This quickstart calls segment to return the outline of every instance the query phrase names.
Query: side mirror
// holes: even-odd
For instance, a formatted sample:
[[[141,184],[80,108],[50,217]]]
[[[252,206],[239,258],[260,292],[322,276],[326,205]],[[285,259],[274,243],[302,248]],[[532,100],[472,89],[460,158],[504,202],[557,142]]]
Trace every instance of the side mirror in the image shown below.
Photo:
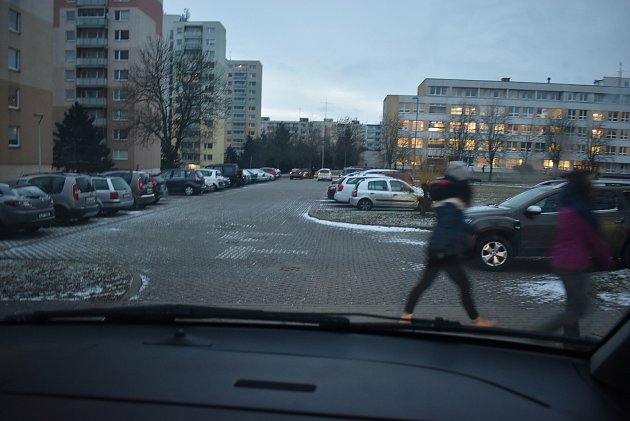
[[[534,205],[532,205],[527,208],[525,212],[526,215],[531,216],[538,215],[542,213],[542,208],[538,206]]]

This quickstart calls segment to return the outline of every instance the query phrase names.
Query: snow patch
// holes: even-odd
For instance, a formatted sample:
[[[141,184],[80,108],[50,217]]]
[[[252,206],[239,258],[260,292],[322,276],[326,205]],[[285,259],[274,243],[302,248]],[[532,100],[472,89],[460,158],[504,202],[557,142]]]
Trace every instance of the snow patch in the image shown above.
[[[407,232],[430,232],[429,230],[417,228],[394,227],[390,227],[373,225],[364,225],[347,223],[330,221],[315,218],[311,216],[307,212],[303,214],[304,218],[310,221],[324,225],[345,229],[378,232],[390,233]]]

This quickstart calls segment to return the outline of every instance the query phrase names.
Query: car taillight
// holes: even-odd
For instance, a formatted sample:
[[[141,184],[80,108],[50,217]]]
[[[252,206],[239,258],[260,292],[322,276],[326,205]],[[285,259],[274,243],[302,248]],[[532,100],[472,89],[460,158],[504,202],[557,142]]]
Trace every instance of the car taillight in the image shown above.
[[[32,208],[33,206],[29,201],[25,200],[9,200],[4,202],[5,205],[13,207],[26,208]]]
[[[110,192],[110,200],[117,200],[119,199],[119,195],[118,192]]]
[[[73,184],[72,187],[72,191],[73,199],[76,201],[80,200],[79,199],[79,188],[77,184]]]
[[[151,178],[153,188],[154,187],[157,185],[157,182],[155,178]]]
[[[344,186],[343,184],[339,184],[337,190],[338,191],[342,191],[344,187]]]
[[[142,192],[143,188],[143,181],[142,177],[139,177],[137,182],[137,186],[139,191]]]

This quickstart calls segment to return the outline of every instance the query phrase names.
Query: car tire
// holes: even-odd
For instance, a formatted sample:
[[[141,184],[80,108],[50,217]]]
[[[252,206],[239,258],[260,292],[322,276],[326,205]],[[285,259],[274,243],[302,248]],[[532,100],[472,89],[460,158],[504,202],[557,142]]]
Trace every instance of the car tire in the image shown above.
[[[209,191],[212,192],[218,191],[216,190],[218,189],[217,186],[215,184],[211,184],[209,187]]]
[[[501,271],[507,268],[513,258],[513,250],[510,242],[501,236],[493,235],[481,237],[477,244],[476,243],[475,252],[476,260],[482,269],[490,271]]]
[[[63,206],[55,206],[55,210],[56,220],[63,223],[67,223],[70,220],[69,213]]]
[[[195,192],[193,186],[187,185],[184,189],[184,194],[187,196],[192,196]]]
[[[373,206],[371,201],[368,199],[361,199],[357,204],[357,206],[356,206],[358,210],[366,211],[370,211],[371,210]]]

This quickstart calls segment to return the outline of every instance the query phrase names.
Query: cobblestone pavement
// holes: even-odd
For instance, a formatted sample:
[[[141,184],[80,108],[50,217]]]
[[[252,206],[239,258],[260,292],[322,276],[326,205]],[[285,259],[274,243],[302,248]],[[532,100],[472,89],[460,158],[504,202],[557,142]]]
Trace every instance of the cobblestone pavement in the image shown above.
[[[430,231],[432,216],[422,217],[415,212],[383,212],[363,213],[377,219],[400,219],[394,225],[407,226],[406,230],[338,224],[334,222],[360,212],[325,200],[326,184],[311,180],[281,180],[194,197],[171,196],[156,206],[107,218],[98,218],[78,226],[54,227],[32,235],[15,234],[0,240],[0,260],[15,262],[26,267],[45,261],[67,266],[87,263],[118,269],[130,279],[127,291],[117,293],[125,299],[148,303],[177,303],[251,307],[280,310],[366,312],[397,316],[423,265],[425,247]],[[480,311],[488,316],[497,318],[504,327],[531,328],[562,307],[563,297],[558,291],[558,281],[549,274],[544,260],[529,260],[515,263],[511,271],[499,274],[469,270]],[[602,334],[619,318],[630,302],[628,284],[622,273],[614,283],[598,281],[597,311],[585,321],[585,328],[592,334]],[[415,313],[420,317],[440,317],[466,321],[455,287],[441,277],[421,300]],[[26,302],[15,303],[15,298],[5,294],[1,303],[7,306],[27,306]],[[89,298],[93,301],[108,301],[96,295]]]

